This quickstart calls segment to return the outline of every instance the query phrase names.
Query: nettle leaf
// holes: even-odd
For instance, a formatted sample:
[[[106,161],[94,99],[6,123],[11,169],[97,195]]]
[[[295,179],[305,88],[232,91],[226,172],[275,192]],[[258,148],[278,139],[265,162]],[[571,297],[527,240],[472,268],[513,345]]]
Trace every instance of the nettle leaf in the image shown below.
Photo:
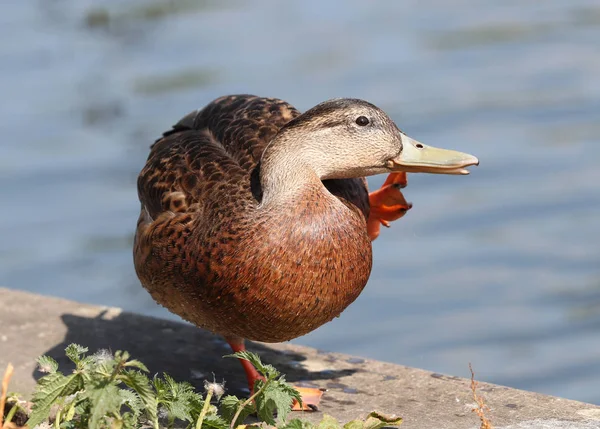
[[[229,429],[229,424],[221,417],[217,415],[213,414],[207,414],[204,418],[202,424],[203,427],[209,427],[215,429]]]
[[[282,386],[276,381],[271,381],[255,399],[257,413],[260,418],[271,425],[277,424],[273,416],[277,412],[277,419],[279,423],[283,423],[291,410],[293,401],[293,398],[286,389],[282,389]],[[263,384],[262,380],[256,384],[259,386]]]
[[[138,423],[138,416],[136,416],[130,412],[126,412],[122,414],[122,423],[121,427],[125,429],[136,429],[140,427]]]
[[[44,355],[40,356],[37,360],[38,366],[38,371],[45,373],[51,374],[55,373],[58,369],[58,363],[52,358],[48,356]]]
[[[73,374],[66,376],[59,372],[56,372],[43,377],[39,380],[32,398],[33,405],[32,412],[27,423],[28,426],[32,428],[48,419],[52,405],[61,397],[65,397],[74,393],[82,388],[82,381],[79,374]]]
[[[167,383],[156,374],[152,380],[152,384],[156,393],[159,402],[162,401],[167,400],[168,396],[170,393],[169,387],[168,387]]]
[[[329,415],[325,414],[323,418],[319,424],[317,425],[317,429],[340,429],[340,425],[338,421],[333,417]]]
[[[76,425],[75,422],[71,421],[67,422],[63,422],[60,424],[60,428],[63,429],[78,429],[82,427],[80,425]],[[38,426],[34,429],[36,429],[40,428],[40,426]]]
[[[155,428],[158,428],[158,399],[151,386],[150,380],[143,374],[137,371],[131,370],[127,370],[118,376],[118,379],[124,383],[128,387],[135,391],[139,396],[145,408],[145,413],[148,419]]]
[[[196,422],[199,417],[201,413],[205,403],[204,399],[202,395],[194,392],[188,400],[188,407],[191,418],[191,422]]]
[[[116,367],[117,363],[113,358],[108,360],[101,361],[99,362],[95,362],[89,369],[92,374],[92,379],[99,381],[108,381]]]
[[[73,343],[66,347],[65,351],[66,355],[70,360],[76,364],[80,363],[81,357],[81,356],[88,352],[88,348],[74,343]]]
[[[190,422],[194,421],[193,420],[190,407],[189,395],[174,397],[173,400],[163,404],[172,418],[178,419]]]
[[[73,395],[73,398],[72,398],[70,403],[68,404],[66,408],[66,413],[64,409],[63,411],[64,415],[64,422],[68,422],[72,420],[75,414],[76,410],[76,406],[79,400],[78,397],[81,393],[81,391]]]
[[[135,359],[129,361],[123,366],[127,367],[131,367],[136,368],[145,372],[149,372],[148,368],[140,361]]]
[[[141,399],[137,393],[131,390],[123,389],[119,389],[119,392],[118,392],[122,405],[126,405],[131,411],[136,421],[142,413],[144,408],[144,405]]]
[[[190,422],[194,420],[193,414],[197,411],[199,413],[204,404],[202,396],[196,393],[194,388],[189,382],[177,382],[167,374],[163,374],[163,380],[155,376],[153,382],[157,395],[158,403],[164,407],[168,413],[170,418],[174,419],[178,419]]]
[[[95,356],[83,356],[85,357],[81,357],[79,361],[76,365],[78,371],[83,372],[86,378],[89,378],[90,375],[88,373],[94,370],[95,370],[97,362]]]
[[[93,429],[101,429],[106,416],[113,414],[119,415],[120,408],[122,403],[119,393],[119,388],[113,384],[106,384],[97,387],[91,390],[87,390],[85,396],[90,400],[91,406],[91,411],[88,423],[88,428]]]
[[[125,351],[117,350],[115,353],[114,358],[115,356],[115,360],[123,362],[127,362],[130,357],[130,356],[129,352]]]
[[[89,414],[89,411],[90,403],[88,399],[77,402],[77,403],[75,407],[75,415],[79,416],[83,416]]]
[[[285,381],[285,377],[283,376],[271,383],[283,392],[290,396],[292,400],[295,399],[302,406],[302,397],[299,391],[297,390],[290,384]]]
[[[165,383],[165,385],[168,391],[172,393],[177,390],[178,386],[176,385],[178,384],[172,377],[165,373],[163,373],[163,379]]]
[[[271,365],[267,364],[263,364],[258,355],[254,353],[245,350],[224,356],[227,357],[233,357],[249,361],[257,370],[262,375],[269,380],[274,379],[280,376],[280,372],[276,368]]]
[[[240,399],[233,395],[229,395],[222,398],[220,402],[220,414],[231,424],[234,417],[237,411],[247,399]],[[237,420],[233,425],[233,427],[237,427],[238,425],[243,423],[247,417],[255,411],[254,403],[248,403],[241,412]]]
[[[304,421],[296,418],[291,420],[284,425],[285,426],[280,427],[280,429],[313,429],[316,427],[312,423],[308,421]]]

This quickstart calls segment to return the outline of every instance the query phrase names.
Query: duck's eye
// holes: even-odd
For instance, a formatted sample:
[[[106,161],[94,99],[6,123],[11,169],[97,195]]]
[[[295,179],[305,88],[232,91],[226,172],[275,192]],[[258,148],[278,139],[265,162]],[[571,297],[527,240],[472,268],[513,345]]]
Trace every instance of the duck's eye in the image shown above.
[[[359,116],[356,120],[356,124],[360,126],[365,126],[369,124],[369,120],[367,117],[363,116]]]

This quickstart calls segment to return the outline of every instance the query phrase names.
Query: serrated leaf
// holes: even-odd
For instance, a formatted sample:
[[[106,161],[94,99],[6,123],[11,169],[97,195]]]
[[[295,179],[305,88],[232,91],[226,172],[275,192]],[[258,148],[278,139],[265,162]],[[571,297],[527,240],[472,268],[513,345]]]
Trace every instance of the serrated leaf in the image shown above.
[[[116,361],[127,362],[130,357],[130,356],[129,352],[125,351],[117,350],[119,351],[116,351],[114,356]]]
[[[75,396],[71,402],[68,407],[64,420],[68,422],[72,420],[75,414],[77,401]]]
[[[172,392],[177,389],[177,383],[172,377],[165,373],[163,373],[163,377],[166,386],[169,391]]]
[[[157,399],[158,397],[159,401],[167,396],[169,391],[168,387],[166,383],[163,379],[159,378],[158,375],[155,375],[152,380],[152,384],[156,393]]]
[[[304,421],[296,418],[297,419],[293,419],[288,422],[282,427],[279,428],[281,429],[311,429],[315,428],[315,425],[308,421]]]
[[[121,406],[121,399],[118,387],[113,384],[105,384],[94,389],[86,391],[86,397],[90,400],[91,406],[91,411],[88,423],[88,428],[93,429],[101,429],[105,418],[110,414],[118,414]]]
[[[199,414],[204,404],[202,396],[196,393],[193,386],[187,382],[177,382],[167,374],[163,374],[163,380],[155,376],[153,383],[157,392],[158,403],[164,407],[168,414],[169,419],[178,419],[190,422],[194,421],[194,415]]]
[[[90,376],[89,372],[95,369],[96,362],[96,358],[93,356],[83,356],[82,358],[81,356],[79,361],[76,365],[77,369],[81,372],[83,372],[84,378],[89,378]]]
[[[91,376],[90,379],[93,382],[107,382],[110,378],[117,364],[117,363],[114,359],[104,360],[105,361],[96,362],[88,367]]]
[[[122,427],[128,429],[139,428],[138,418],[135,416],[130,412],[126,412],[122,414]]]
[[[77,365],[80,361],[82,355],[88,352],[88,348],[74,343],[73,343],[66,347],[65,352],[66,356],[73,362]]]
[[[192,422],[196,422],[204,407],[205,402],[203,396],[199,394],[194,392],[191,396],[188,401],[188,406]]]
[[[329,415],[325,414],[322,419],[317,426],[317,429],[339,429],[340,425],[338,421],[333,417]]]
[[[223,357],[233,357],[249,361],[256,368],[258,372],[266,378],[270,380],[274,379],[280,376],[280,372],[276,368],[271,365],[267,364],[263,364],[258,355],[254,353],[244,350]]]
[[[136,368],[145,372],[149,372],[149,371],[145,364],[144,364],[140,361],[135,359],[128,361],[125,365],[125,367],[132,367]]]
[[[57,372],[43,377],[39,380],[32,399],[33,405],[32,412],[26,424],[32,428],[48,419],[51,407],[59,397],[64,397],[72,394],[81,389],[82,385],[81,377],[77,374],[72,374],[66,377],[61,373]]]
[[[366,420],[364,424],[364,429],[380,429],[387,426],[398,426],[402,423],[403,419],[400,417],[393,415],[387,415],[374,411],[368,415]]]
[[[215,429],[229,429],[229,424],[222,418],[217,415],[213,414],[207,414],[204,418],[202,424],[203,427],[209,427]]]
[[[51,374],[55,373],[58,369],[58,363],[53,358],[49,356],[44,355],[37,358],[38,367],[38,371],[45,373]]]
[[[288,395],[294,400],[295,399],[302,406],[302,397],[299,391],[295,389],[292,385],[286,382],[284,376],[281,376],[279,379],[272,382],[274,386],[282,391]]]
[[[127,406],[131,410],[133,417],[137,420],[143,411],[144,405],[137,393],[131,390],[123,389],[119,389],[119,396],[121,400],[121,404]],[[122,417],[125,419],[125,416]]]
[[[165,408],[166,408],[170,418],[177,419],[189,422],[193,422],[193,418],[190,412],[190,408],[188,398],[184,397],[179,397],[174,399],[163,404]]]
[[[125,385],[135,391],[139,396],[145,408],[145,413],[148,419],[154,428],[158,428],[158,400],[151,386],[150,381],[144,374],[133,370],[127,370],[118,376],[118,377]]]
[[[292,407],[293,399],[289,392],[281,388],[282,386],[277,383],[277,381],[271,381],[255,399],[257,413],[260,418],[271,425],[275,425],[276,422],[273,416],[277,412],[277,419],[280,423],[284,422]],[[260,381],[257,385],[262,384]]]
[[[227,395],[221,399],[220,404],[220,414],[231,424],[233,418],[238,410],[247,399],[240,399],[233,395]],[[244,407],[239,416],[236,422],[233,426],[236,427],[240,424],[244,422],[247,417],[255,411],[254,403],[250,403]]]

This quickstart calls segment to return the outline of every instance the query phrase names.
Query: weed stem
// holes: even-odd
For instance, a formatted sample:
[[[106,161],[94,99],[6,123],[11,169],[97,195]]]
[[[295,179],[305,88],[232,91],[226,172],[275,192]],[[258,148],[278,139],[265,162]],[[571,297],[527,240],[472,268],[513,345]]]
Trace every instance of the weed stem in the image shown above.
[[[8,390],[8,385],[13,373],[14,369],[13,365],[10,362],[7,367],[2,380],[2,384],[0,394],[0,428],[4,427],[3,426],[3,420],[4,412]]]
[[[230,425],[230,429],[234,429],[235,428],[235,424],[238,418],[241,413],[245,408],[247,406],[260,394],[264,391],[268,384],[269,384],[270,380],[267,379],[264,383],[262,387],[248,398],[243,404],[241,404],[233,418]]]
[[[213,393],[213,389],[212,388],[208,389],[208,390],[206,395],[204,404],[199,416],[196,424],[195,429],[201,429],[203,421],[210,405]]]

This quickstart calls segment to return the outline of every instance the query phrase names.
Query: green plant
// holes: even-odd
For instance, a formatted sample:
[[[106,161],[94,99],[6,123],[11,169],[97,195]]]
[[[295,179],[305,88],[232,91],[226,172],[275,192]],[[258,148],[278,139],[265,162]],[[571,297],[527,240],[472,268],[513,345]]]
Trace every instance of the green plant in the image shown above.
[[[65,350],[67,356],[75,365],[75,370],[70,374],[66,375],[58,371],[58,363],[47,355],[38,358],[39,370],[47,374],[39,380],[32,399],[33,407],[27,423],[29,428],[40,427],[63,429],[122,429],[145,428],[234,429],[240,426],[249,415],[255,413],[260,421],[252,426],[275,426],[280,429],[333,429],[342,427],[333,417],[327,416],[317,425],[297,419],[286,421],[294,399],[301,400],[298,393],[273,366],[262,363],[257,355],[249,352],[240,352],[229,356],[249,360],[265,379],[258,381],[250,398],[239,398],[233,395],[223,396],[224,389],[222,384],[205,382],[205,395],[196,392],[193,386],[186,382],[178,382],[168,375],[148,377],[148,370],[142,362],[131,358],[128,352],[118,351],[113,355],[106,351],[100,351],[92,355],[86,355],[89,349],[72,343]],[[400,418],[371,413],[365,421],[355,420],[344,425],[344,429],[379,429],[384,426],[398,426],[401,422]],[[212,399],[216,401],[216,406],[211,404]]]

